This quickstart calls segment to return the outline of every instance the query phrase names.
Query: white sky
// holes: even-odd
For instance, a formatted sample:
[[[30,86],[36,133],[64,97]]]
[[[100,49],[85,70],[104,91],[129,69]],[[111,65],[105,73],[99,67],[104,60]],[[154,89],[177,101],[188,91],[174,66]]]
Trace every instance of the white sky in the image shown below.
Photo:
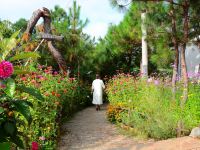
[[[107,30],[108,27],[110,23],[116,24],[120,22],[123,18],[123,14],[118,12],[117,10],[112,8],[109,3],[109,0],[77,0],[77,2],[81,7],[81,18],[84,19],[88,18],[89,22],[88,26],[84,29],[84,32],[88,33],[89,35],[94,36],[97,38],[102,37],[106,34]],[[54,8],[55,4],[60,6],[66,10],[68,10],[68,8],[72,6],[73,0],[0,0],[0,18],[1,20],[5,20],[7,19],[13,22],[17,21],[20,18],[24,18],[29,19],[31,16],[33,11],[37,9],[42,7],[46,7],[50,9]]]

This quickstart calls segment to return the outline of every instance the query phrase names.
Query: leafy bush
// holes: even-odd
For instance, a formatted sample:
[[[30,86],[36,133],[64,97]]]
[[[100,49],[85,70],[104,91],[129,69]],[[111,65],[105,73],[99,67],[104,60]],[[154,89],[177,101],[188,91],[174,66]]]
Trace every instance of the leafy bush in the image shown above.
[[[20,134],[18,127],[17,129],[19,123],[22,124],[26,124],[24,123],[30,124],[32,120],[30,111],[30,107],[32,107],[32,103],[28,102],[26,98],[22,99],[18,97],[16,93],[29,92],[32,96],[36,96],[35,100],[39,99],[42,100],[42,97],[39,92],[38,92],[34,89],[30,89],[26,91],[22,90],[24,89],[19,90],[20,87],[16,83],[15,78],[12,73],[17,74],[17,72],[14,65],[16,61],[29,58],[37,58],[40,56],[36,53],[34,52],[28,53],[32,55],[28,56],[19,52],[13,50],[17,44],[17,42],[16,38],[19,32],[15,32],[10,38],[5,38],[1,37],[0,40],[0,95],[0,149],[8,149],[12,147],[10,146],[16,147],[16,145],[21,148],[25,148],[22,139],[23,136],[21,132]],[[13,63],[9,62],[10,61],[14,62]],[[17,71],[20,72],[20,70]]]
[[[176,100],[173,100],[172,90],[168,81],[164,80],[153,79],[151,78],[146,81],[133,76],[122,74],[117,75],[109,81],[107,87],[107,92],[110,103],[113,107],[120,106],[122,110],[119,115],[122,123],[131,127],[134,128],[135,133],[134,134],[157,139],[164,139],[176,136],[177,132],[177,127],[178,121],[182,120],[184,124],[184,134],[187,135],[192,128],[199,125],[200,121],[200,95],[198,91],[200,87],[198,84],[194,84],[190,85],[190,89],[189,98],[185,106],[184,110],[181,110],[179,106],[180,101],[182,98],[181,93],[181,88],[178,88],[177,91]],[[112,114],[108,113],[108,117],[112,116]]]
[[[33,104],[33,109],[31,109],[32,118],[32,124],[29,126],[20,125],[20,130],[25,135],[24,139],[28,148],[32,144],[30,143],[35,142],[39,143],[40,147],[47,149],[55,149],[56,145],[56,141],[59,134],[59,126],[60,120],[62,115],[69,116],[74,112],[88,103],[86,98],[87,92],[86,90],[82,90],[77,81],[73,78],[68,78],[57,73],[58,72],[53,72],[51,67],[44,68],[41,66],[39,66],[40,70],[37,71],[30,74],[23,75],[18,78],[18,84],[22,86],[26,85],[29,88],[37,88],[44,97],[44,102],[39,102],[35,101],[35,98],[25,93],[21,94],[18,94],[22,99],[28,97],[29,97],[29,101]]]

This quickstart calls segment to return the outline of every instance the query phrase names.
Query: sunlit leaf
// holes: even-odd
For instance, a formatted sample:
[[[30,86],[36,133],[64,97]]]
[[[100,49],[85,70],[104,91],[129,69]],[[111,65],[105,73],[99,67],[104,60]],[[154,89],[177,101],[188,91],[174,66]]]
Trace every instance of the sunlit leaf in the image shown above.
[[[5,87],[4,91],[9,97],[13,97],[15,92],[15,82],[12,78],[8,78],[10,79],[7,79],[6,84],[6,89]]]
[[[21,67],[15,66],[14,67],[14,74],[18,75],[30,73],[31,72],[29,68],[30,67],[19,66]]]
[[[16,45],[16,39],[14,38],[11,38],[7,39],[3,39],[1,42],[2,56],[1,55],[2,60],[5,60],[7,56],[10,52]]]
[[[32,119],[31,113],[30,112],[30,108],[29,107],[33,105],[29,102],[24,100],[17,100],[12,102],[18,112],[20,113],[25,117],[29,124],[31,123]]]
[[[20,31],[21,30],[17,31],[16,32],[12,34],[10,38],[17,38],[18,34],[19,36]]]
[[[30,59],[28,58],[36,59],[40,57],[40,55],[36,52],[25,52],[18,54],[10,58],[9,61],[13,61],[23,59]]]
[[[44,99],[44,98],[39,91],[33,88],[24,86],[19,86],[18,84],[17,89],[18,91],[19,89],[19,91],[27,93],[33,96],[39,100],[43,101]]]
[[[4,112],[4,110],[1,106],[0,109],[0,114]]]

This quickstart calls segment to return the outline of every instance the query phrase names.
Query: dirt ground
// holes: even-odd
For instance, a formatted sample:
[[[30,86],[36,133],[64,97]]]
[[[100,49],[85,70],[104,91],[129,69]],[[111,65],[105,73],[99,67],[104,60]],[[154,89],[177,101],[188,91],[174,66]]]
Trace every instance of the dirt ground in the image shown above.
[[[109,123],[106,119],[106,105],[104,105],[100,111],[96,111],[94,107],[89,107],[79,112],[69,121],[62,125],[62,135],[58,145],[58,150],[200,150],[200,140],[189,137],[185,137],[166,140],[156,142],[152,141],[139,141],[129,137],[119,134],[114,124]]]

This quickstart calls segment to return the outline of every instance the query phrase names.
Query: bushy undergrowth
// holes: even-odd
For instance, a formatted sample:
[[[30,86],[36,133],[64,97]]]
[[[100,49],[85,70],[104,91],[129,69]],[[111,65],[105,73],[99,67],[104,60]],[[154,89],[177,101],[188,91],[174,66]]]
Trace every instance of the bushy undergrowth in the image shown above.
[[[18,78],[18,85],[25,85],[29,87],[38,89],[43,96],[44,100],[40,102],[36,101],[35,98],[25,93],[18,96],[23,99],[23,98],[28,97],[29,101],[33,104],[33,109],[31,109],[32,121],[31,125],[19,125],[19,130],[23,133],[24,137],[24,141],[26,142],[27,149],[36,143],[36,145],[38,144],[41,148],[46,149],[55,149],[56,145],[56,141],[59,134],[59,124],[61,120],[61,116],[71,116],[73,112],[77,111],[77,110],[86,105],[88,102],[86,98],[88,90],[84,89],[79,86],[77,81],[73,78],[68,78],[57,73],[58,72],[52,72],[52,67],[44,68],[40,65],[40,69],[36,72],[29,74],[24,75]]]
[[[183,89],[179,88],[178,87],[177,92],[176,99],[173,99],[172,91],[169,80],[148,79],[147,81],[132,76],[130,75],[120,74],[110,79],[107,85],[107,92],[108,98],[112,107],[117,107],[122,110],[116,114],[117,118],[115,115],[111,115],[108,110],[107,114],[109,120],[124,124],[134,129],[134,133],[132,134],[158,139],[164,139],[168,138],[175,137],[177,133],[177,127],[178,121],[182,120],[184,124],[184,130],[183,132],[186,136],[192,128],[199,125],[200,121],[200,95],[199,90],[200,86],[197,84],[191,84],[190,87],[189,97],[187,102],[183,110],[181,110],[179,105],[182,98],[181,94]]]

